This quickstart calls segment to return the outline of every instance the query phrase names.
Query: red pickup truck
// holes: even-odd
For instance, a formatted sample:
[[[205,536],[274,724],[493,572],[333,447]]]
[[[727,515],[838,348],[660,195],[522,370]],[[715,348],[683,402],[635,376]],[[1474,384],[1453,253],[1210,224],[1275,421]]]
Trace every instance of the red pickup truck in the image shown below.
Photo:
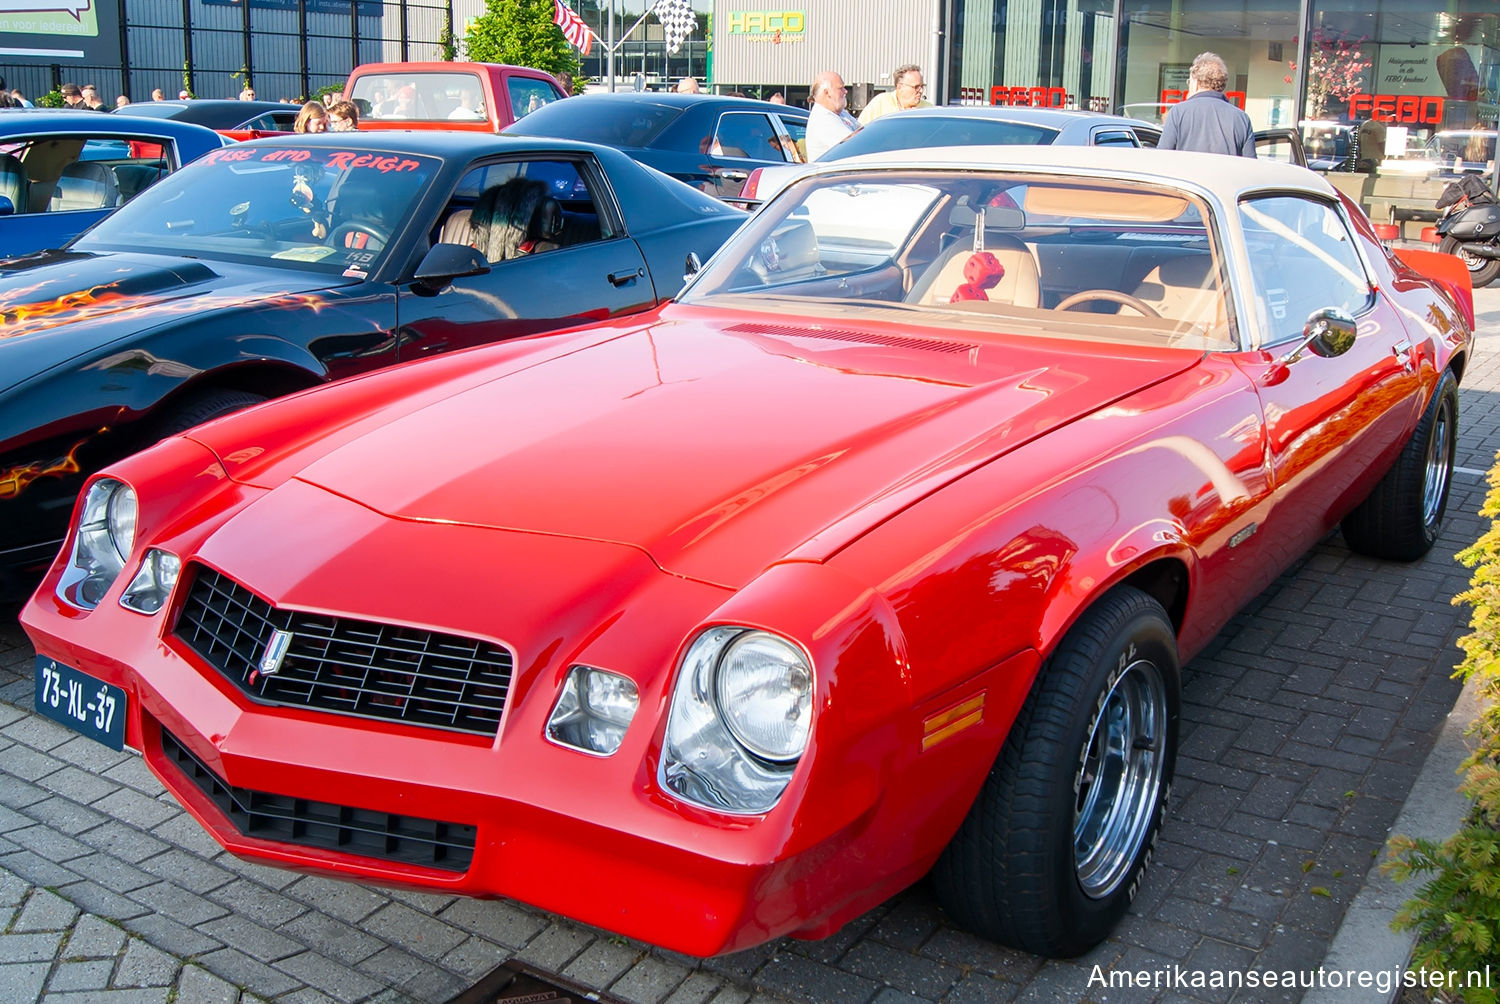
[[[401,62],[361,64],[351,72],[344,93],[360,110],[360,129],[440,129],[495,133],[537,108],[565,96],[553,76],[535,68],[497,64],[456,62]]]

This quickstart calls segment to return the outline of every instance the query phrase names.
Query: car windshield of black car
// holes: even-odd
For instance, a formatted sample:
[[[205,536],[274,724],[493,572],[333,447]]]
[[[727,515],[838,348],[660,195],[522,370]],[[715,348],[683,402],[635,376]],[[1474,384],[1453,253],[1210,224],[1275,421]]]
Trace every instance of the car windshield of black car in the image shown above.
[[[1027,123],[942,115],[889,115],[881,117],[840,143],[823,156],[822,161],[838,160],[862,154],[908,149],[922,149],[939,146],[1009,145],[1049,145],[1055,141],[1059,130]]]
[[[362,277],[377,269],[438,168],[436,159],[405,154],[348,150],[336,147],[244,146],[214,151],[149,189],[74,244],[79,250],[132,250],[217,259]]]

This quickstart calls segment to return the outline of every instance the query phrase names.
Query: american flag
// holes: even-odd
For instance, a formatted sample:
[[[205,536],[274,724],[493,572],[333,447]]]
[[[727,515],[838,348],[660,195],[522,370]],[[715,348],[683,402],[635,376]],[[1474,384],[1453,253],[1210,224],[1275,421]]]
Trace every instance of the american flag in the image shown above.
[[[554,21],[561,29],[566,39],[585,56],[590,52],[595,35],[578,14],[569,8],[560,0],[554,0],[555,6]]]
[[[663,28],[666,36],[666,49],[669,54],[676,54],[682,43],[692,32],[697,23],[691,0],[656,0],[652,10]]]

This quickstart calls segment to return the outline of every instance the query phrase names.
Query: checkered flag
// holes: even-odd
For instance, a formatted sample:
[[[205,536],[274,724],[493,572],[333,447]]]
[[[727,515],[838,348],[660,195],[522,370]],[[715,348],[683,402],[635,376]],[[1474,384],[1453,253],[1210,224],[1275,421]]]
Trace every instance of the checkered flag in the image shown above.
[[[674,54],[679,50],[683,42],[692,32],[696,24],[696,17],[690,0],[656,0],[652,10],[665,31],[667,53]]]

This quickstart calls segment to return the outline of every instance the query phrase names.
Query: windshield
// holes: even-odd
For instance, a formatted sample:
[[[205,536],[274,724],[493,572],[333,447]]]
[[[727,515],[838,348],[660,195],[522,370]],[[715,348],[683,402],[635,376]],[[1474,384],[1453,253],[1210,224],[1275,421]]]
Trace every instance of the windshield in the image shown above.
[[[681,301],[789,316],[856,317],[946,328],[1160,344],[1198,349],[1233,347],[1218,247],[1205,223],[1211,216],[1195,195],[1146,184],[1022,173],[893,170],[840,173],[803,179],[748,221],[680,297]]]
[[[954,116],[924,115],[888,115],[877,119],[828,151],[820,160],[826,162],[869,153],[948,146],[1005,145],[1049,145],[1055,141],[1059,130],[1040,126],[1000,120]]]
[[[617,98],[602,95],[597,97],[579,97],[547,105],[504,129],[504,134],[555,137],[562,137],[616,147],[642,147],[647,145],[683,112],[683,108],[634,100],[623,95]]]
[[[342,149],[336,146],[306,147],[279,145],[258,147],[234,146],[214,151],[148,189],[75,242],[75,249],[143,251],[361,276],[377,270],[402,223],[412,217],[413,209],[439,164],[429,157]]]

